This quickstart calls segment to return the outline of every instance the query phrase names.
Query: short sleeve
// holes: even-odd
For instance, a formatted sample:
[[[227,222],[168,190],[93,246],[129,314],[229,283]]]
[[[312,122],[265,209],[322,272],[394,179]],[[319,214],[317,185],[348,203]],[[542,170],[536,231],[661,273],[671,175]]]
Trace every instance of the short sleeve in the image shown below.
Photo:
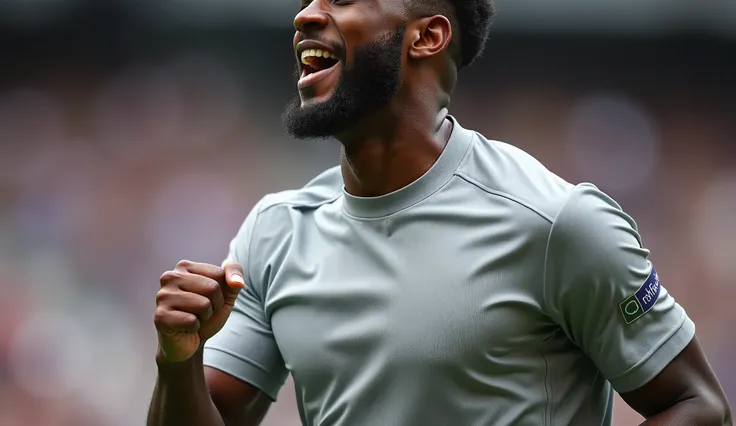
[[[659,276],[649,259],[649,251],[643,248],[636,224],[620,207],[617,203],[590,184],[581,184],[574,188],[554,222],[549,237],[545,265],[545,303],[548,313],[562,328],[571,340],[582,349],[619,393],[629,392],[646,384],[658,374],[687,346],[694,336],[695,328],[683,309],[664,288],[665,278]]]
[[[255,245],[254,234],[257,230],[259,205],[257,205],[247,217],[236,236],[231,242],[227,260],[236,260],[243,268],[247,287],[238,295],[234,308],[223,329],[205,343],[204,354],[204,365],[217,369],[257,387],[274,400],[285,381],[287,374],[284,362],[274,337],[269,320],[265,313],[264,307],[265,283],[254,281],[252,277],[261,277],[265,275],[251,269],[255,268],[250,251]]]

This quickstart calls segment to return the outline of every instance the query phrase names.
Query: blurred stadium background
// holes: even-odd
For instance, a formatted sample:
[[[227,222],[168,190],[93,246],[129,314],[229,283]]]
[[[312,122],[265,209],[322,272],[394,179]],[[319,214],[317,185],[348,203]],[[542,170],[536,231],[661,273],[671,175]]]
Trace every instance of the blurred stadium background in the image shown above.
[[[293,93],[290,23],[298,6],[295,0],[158,0],[153,2],[100,0],[0,0],[0,403],[0,426],[141,426],[155,377],[152,316],[159,275],[182,258],[219,263],[245,214],[264,193],[297,187],[337,161],[338,144],[325,141],[294,141],[284,135],[280,125],[281,107]],[[570,182],[591,181],[615,197],[636,219],[665,285],[696,321],[701,340],[732,401],[736,398],[735,338],[736,313],[736,1],[725,0],[498,0],[499,14],[486,55],[471,69],[464,71],[451,111],[465,126],[526,149]],[[292,388],[287,385],[265,423],[270,426],[299,425]],[[618,402],[615,425],[635,425],[638,417]]]

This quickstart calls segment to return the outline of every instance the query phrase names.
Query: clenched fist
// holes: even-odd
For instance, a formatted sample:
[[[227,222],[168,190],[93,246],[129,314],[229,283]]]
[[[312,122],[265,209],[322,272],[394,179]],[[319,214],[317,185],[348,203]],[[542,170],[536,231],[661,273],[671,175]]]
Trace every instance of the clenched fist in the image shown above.
[[[196,353],[204,342],[218,332],[224,325],[233,308],[236,298],[245,285],[241,266],[233,262],[221,267],[209,264],[180,261],[172,271],[165,272],[160,279],[161,288],[157,294],[154,321],[158,333],[159,349],[159,356],[170,362],[179,362],[186,361]]]

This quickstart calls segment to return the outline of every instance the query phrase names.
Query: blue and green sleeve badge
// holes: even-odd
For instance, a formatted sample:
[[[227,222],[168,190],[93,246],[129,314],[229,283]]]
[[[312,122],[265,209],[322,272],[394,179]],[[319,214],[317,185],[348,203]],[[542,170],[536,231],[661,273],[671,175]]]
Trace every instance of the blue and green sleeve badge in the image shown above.
[[[656,270],[652,266],[652,270],[646,282],[633,294],[621,302],[619,306],[624,319],[627,324],[630,324],[637,320],[650,311],[658,299],[660,292],[660,281]]]

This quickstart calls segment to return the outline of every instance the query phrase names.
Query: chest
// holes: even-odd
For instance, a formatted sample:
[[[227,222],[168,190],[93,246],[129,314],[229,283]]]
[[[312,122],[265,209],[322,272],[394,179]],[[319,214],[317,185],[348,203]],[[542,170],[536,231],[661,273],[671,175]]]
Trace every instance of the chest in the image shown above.
[[[273,276],[265,305],[275,337],[288,368],[300,378],[323,377],[354,369],[356,365],[379,364],[378,368],[397,371],[419,365],[435,368],[464,368],[475,365],[481,368],[491,359],[503,358],[509,354],[533,350],[545,324],[540,312],[542,264],[539,242],[520,231],[513,231],[503,224],[468,227],[467,218],[446,218],[441,222],[414,217],[409,221],[346,222],[329,228],[315,227],[294,237]]]

